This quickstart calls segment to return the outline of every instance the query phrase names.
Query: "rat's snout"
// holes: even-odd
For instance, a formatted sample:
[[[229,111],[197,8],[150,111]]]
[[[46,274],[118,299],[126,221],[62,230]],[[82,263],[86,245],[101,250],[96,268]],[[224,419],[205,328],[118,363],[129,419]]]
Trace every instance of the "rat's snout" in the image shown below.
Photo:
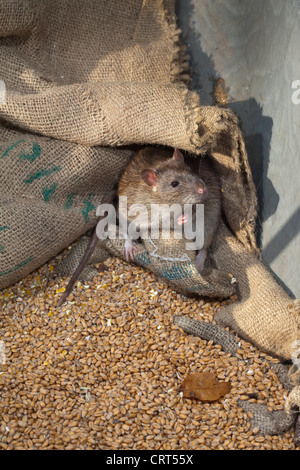
[[[198,194],[203,195],[206,193],[207,189],[205,184],[201,182],[197,182],[196,185],[196,190]]]

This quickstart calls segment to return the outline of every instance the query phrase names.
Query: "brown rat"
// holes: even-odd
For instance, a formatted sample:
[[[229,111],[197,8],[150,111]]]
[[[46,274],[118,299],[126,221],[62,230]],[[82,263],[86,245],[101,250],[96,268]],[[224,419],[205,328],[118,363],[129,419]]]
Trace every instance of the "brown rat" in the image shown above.
[[[151,205],[155,204],[171,206],[175,204],[180,205],[180,215],[175,213],[170,227],[176,230],[187,221],[185,215],[182,211],[184,204],[189,204],[195,206],[199,204],[204,204],[204,243],[197,255],[195,263],[196,267],[199,272],[203,270],[208,248],[211,244],[220,220],[221,212],[221,193],[218,181],[213,170],[203,158],[188,157],[184,158],[183,154],[177,149],[173,150],[159,147],[146,147],[138,152],[131,160],[125,169],[119,182],[118,191],[119,201],[121,196],[127,197],[127,205],[126,210],[135,204],[142,204],[147,209],[144,214],[138,214],[138,221],[141,235],[145,236],[149,230],[161,228],[162,219],[155,217],[148,220],[151,209]],[[124,247],[124,253],[127,259],[134,258],[135,245],[131,237],[127,236]],[[123,212],[123,208],[119,205],[119,218],[128,216],[128,222],[133,224],[137,218],[129,213]],[[170,210],[165,214],[170,217]]]
[[[151,205],[155,204],[171,206],[178,205],[181,211],[172,213],[171,228],[176,230],[188,221],[188,217],[182,210],[184,204],[189,204],[194,206],[198,204],[204,204],[204,244],[196,256],[195,265],[199,272],[203,271],[208,248],[211,244],[219,224],[221,213],[221,194],[218,180],[213,170],[203,158],[186,157],[177,149],[173,150],[159,147],[146,147],[135,154],[126,167],[120,179],[117,192],[113,190],[104,196],[102,204],[112,204],[117,193],[119,201],[123,197],[127,197],[126,212],[123,214],[123,207],[119,204],[118,213],[119,221],[126,220],[124,253],[127,259],[134,258],[135,244],[127,232],[128,227],[127,222],[134,224],[135,218],[127,211],[133,204],[142,204],[145,211],[140,213],[139,220],[139,225],[142,235],[147,235],[149,229],[161,228],[162,219],[155,217],[149,222],[148,217],[151,212]],[[66,290],[56,306],[61,306],[70,293],[74,284],[88,262],[98,242],[98,236],[95,228],[87,249],[79,265],[70,280]],[[166,215],[170,217],[170,212],[166,210]],[[105,217],[101,216],[98,221]]]

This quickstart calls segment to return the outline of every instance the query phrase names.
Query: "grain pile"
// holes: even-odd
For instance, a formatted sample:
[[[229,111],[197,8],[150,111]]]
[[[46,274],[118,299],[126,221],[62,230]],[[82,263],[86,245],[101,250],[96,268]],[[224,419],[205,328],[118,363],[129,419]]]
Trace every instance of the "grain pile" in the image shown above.
[[[176,293],[143,269],[129,265],[118,259],[107,260],[108,271],[101,273],[88,285],[78,282],[66,304],[58,310],[54,307],[68,279],[61,281],[53,276],[54,265],[61,259],[60,255],[15,285],[1,292],[0,338],[2,350],[0,369],[1,396],[0,401],[0,449],[16,449],[197,450],[206,449],[295,449],[292,430],[281,436],[261,436],[256,428],[251,431],[251,413],[245,413],[237,404],[237,398],[267,404],[270,410],[282,410],[286,393],[272,368],[278,361],[262,353],[250,344],[241,340],[238,358],[226,354],[218,345],[184,334],[182,330],[173,324],[174,315],[187,314],[194,318],[211,321],[221,302],[190,299]],[[232,391],[216,403],[204,403],[182,397],[178,390],[181,382],[189,373],[213,371],[219,380],[230,381]]]

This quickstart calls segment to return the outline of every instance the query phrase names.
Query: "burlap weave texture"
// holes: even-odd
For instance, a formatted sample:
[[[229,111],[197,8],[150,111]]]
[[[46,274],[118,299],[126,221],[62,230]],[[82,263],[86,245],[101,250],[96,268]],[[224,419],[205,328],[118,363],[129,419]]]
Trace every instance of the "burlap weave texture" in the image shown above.
[[[206,153],[213,159],[222,184],[223,210],[227,225],[222,227],[213,249],[212,256],[222,274],[233,273],[240,290],[240,303],[219,314],[216,319],[264,349],[285,359],[291,357],[293,345],[299,336],[299,306],[290,299],[258,260],[255,236],[256,196],[242,134],[236,117],[230,110],[201,106],[197,93],[188,87],[189,77],[188,60],[177,29],[173,0],[2,0],[0,7],[0,77],[1,83],[0,121],[0,289],[13,283],[41,265],[95,225],[97,207],[106,191],[113,187],[132,154],[131,144],[166,145],[199,155]],[[231,291],[224,292],[217,281],[210,291],[212,295],[228,295]],[[166,274],[156,266],[156,273],[165,279],[170,278],[171,266]]]

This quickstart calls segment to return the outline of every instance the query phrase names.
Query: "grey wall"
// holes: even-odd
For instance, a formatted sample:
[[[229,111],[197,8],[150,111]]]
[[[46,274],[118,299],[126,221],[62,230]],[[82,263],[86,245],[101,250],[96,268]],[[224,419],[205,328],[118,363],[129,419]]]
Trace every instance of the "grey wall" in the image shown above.
[[[194,70],[193,85],[198,91],[203,104],[213,104],[212,97],[214,79],[220,77],[224,79],[229,90],[230,102],[229,106],[240,118],[245,137],[246,145],[260,204],[258,224],[258,236],[265,263],[290,294],[300,298],[300,277],[299,272],[300,248],[300,90],[300,53],[300,0],[177,0],[177,14],[191,57],[191,64]]]

